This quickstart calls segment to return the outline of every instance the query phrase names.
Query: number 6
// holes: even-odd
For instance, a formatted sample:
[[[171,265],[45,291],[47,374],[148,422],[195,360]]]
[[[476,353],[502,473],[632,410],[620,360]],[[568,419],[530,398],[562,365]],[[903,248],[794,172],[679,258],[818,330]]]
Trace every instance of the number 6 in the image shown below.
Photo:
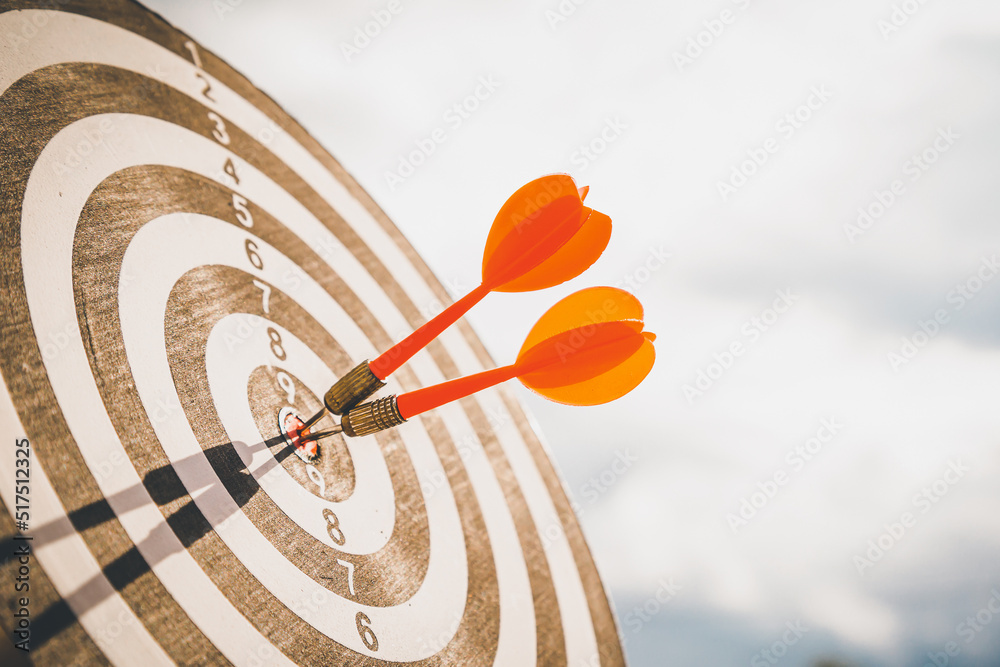
[[[370,626],[371,620],[362,612],[358,612],[356,616],[356,623],[357,629],[362,640],[367,648],[372,651],[377,651],[379,646],[378,640]]]

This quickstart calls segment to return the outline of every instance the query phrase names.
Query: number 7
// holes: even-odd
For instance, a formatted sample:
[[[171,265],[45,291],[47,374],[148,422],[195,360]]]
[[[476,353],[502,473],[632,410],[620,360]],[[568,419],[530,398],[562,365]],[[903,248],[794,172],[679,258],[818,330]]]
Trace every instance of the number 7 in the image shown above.
[[[348,583],[349,591],[351,595],[355,595],[355,591],[353,579],[354,567],[354,563],[340,559],[337,559],[337,563],[341,565],[347,569],[348,575]]]
[[[270,286],[264,283],[255,279],[251,282],[257,287],[262,290],[262,309],[265,314],[269,314],[269,298],[271,291]]]

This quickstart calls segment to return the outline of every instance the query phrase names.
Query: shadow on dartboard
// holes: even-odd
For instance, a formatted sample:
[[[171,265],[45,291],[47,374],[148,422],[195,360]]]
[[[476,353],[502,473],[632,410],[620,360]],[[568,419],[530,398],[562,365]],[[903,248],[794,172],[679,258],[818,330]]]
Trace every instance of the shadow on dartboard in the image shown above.
[[[40,541],[53,542],[117,519],[112,503],[123,513],[137,509],[144,505],[144,489],[159,507],[166,507],[186,497],[186,501],[167,516],[166,523],[155,528],[143,542],[134,546],[102,569],[103,576],[120,592],[174,552],[166,550],[148,548],[151,543],[162,542],[159,532],[172,530],[186,550],[211,531],[224,528],[225,522],[213,527],[199,510],[176,472],[207,458],[218,473],[223,486],[240,509],[261,489],[234,449],[233,442],[208,447],[204,452],[190,456],[152,471],[145,476],[141,485],[136,485],[68,513],[69,523],[61,520],[40,526],[33,531],[33,537]],[[80,614],[96,606],[106,598],[95,576],[73,594],[40,612],[32,623],[32,643],[37,649],[74,623],[77,617],[70,607],[70,599]],[[282,435],[243,448],[250,454],[267,449],[274,455],[257,470],[261,475],[278,466],[294,452]],[[0,553],[14,553],[15,540],[13,536],[0,543]],[[142,553],[159,553],[159,558],[149,561]]]

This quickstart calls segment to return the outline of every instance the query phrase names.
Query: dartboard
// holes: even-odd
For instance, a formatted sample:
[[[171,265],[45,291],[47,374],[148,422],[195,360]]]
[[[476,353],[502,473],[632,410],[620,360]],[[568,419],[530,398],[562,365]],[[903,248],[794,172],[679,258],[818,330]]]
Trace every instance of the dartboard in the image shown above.
[[[313,460],[294,455],[279,428],[283,415],[316,413],[330,384],[419,325],[449,296],[383,212],[333,158],[277,105],[219,59],[141,6],[120,0],[97,2],[0,2],[0,249],[2,348],[0,491],[2,625],[37,664],[618,664],[624,661],[611,608],[559,477],[518,401],[505,390],[488,390],[374,436],[325,439]],[[450,329],[391,378],[385,392],[407,391],[494,366],[482,345],[465,322]]]

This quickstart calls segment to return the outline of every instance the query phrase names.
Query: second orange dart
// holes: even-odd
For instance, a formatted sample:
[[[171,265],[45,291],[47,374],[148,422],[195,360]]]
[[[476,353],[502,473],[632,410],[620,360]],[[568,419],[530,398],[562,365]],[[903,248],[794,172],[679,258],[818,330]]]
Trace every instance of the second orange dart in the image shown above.
[[[533,391],[553,401],[571,405],[597,405],[617,399],[635,388],[649,374],[655,359],[654,334],[644,331],[643,307],[634,296],[620,289],[609,287],[595,287],[582,290],[564,298],[543,315],[530,331],[514,363],[395,396],[389,396],[356,406],[347,413],[335,429],[310,437],[316,439],[341,432],[352,437],[368,435],[403,423],[414,416],[508,380],[516,378]]]

